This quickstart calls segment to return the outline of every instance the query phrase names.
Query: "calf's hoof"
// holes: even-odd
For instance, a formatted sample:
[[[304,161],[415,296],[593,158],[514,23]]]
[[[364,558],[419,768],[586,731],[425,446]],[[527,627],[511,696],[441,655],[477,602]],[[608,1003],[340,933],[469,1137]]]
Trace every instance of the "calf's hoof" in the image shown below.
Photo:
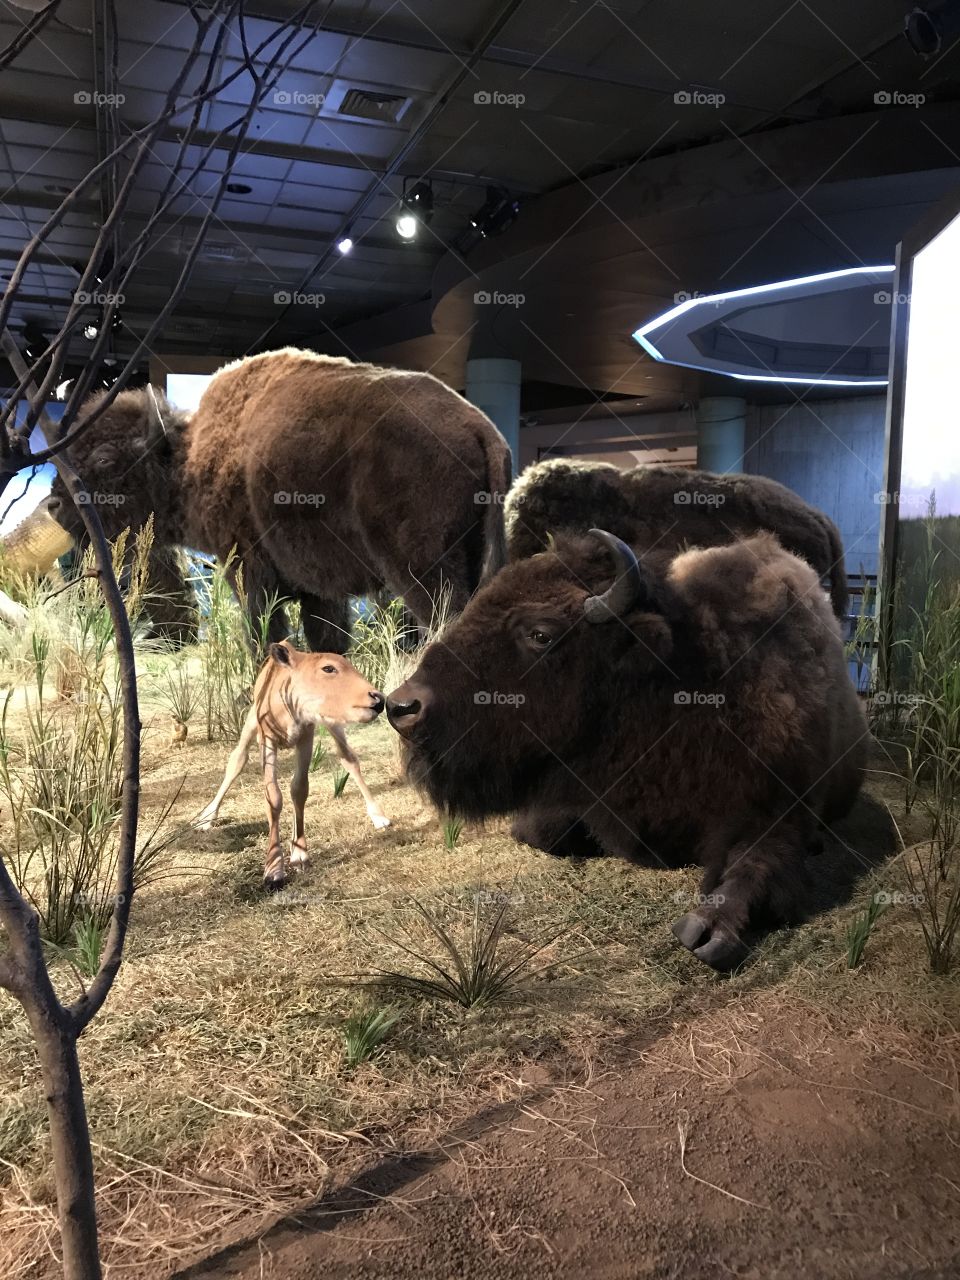
[[[296,845],[292,845],[290,852],[290,861],[294,870],[298,870],[303,868],[309,864],[310,858],[308,851],[306,849]]]
[[[263,877],[263,886],[268,891],[277,891],[283,888],[287,883],[287,879],[282,860],[278,859],[266,868]]]
[[[672,925],[672,931],[679,941],[701,962],[719,971],[728,971],[734,969],[745,960],[750,950],[749,945],[727,924],[716,913],[694,910],[684,915]]]
[[[390,826],[391,822],[389,818],[382,814],[370,814],[371,821],[375,829],[380,830],[384,829]]]

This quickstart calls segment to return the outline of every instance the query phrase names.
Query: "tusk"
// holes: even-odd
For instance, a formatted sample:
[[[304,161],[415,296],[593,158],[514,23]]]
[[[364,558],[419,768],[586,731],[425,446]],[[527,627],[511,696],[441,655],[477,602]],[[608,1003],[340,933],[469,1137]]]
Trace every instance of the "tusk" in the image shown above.
[[[584,604],[584,614],[588,622],[595,624],[603,623],[623,616],[638,602],[645,593],[642,573],[636,556],[628,545],[607,531],[594,528],[589,533],[605,545],[611,553],[615,564],[616,576],[612,585],[601,595],[588,597]]]

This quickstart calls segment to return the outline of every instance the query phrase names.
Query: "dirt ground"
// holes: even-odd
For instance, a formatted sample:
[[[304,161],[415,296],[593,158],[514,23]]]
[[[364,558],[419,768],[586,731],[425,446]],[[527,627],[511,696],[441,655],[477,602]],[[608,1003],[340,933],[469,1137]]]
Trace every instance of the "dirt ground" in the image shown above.
[[[626,1038],[600,1062],[581,1054],[526,1073],[516,1101],[481,1114],[433,1147],[406,1145],[362,1169],[310,1210],[267,1231],[260,1239],[178,1274],[193,1280],[305,1280],[355,1277],[413,1279],[556,1277],[774,1280],[804,1276],[830,1280],[954,1277],[960,1275],[960,1115],[956,1035],[912,1037],[888,1026],[855,1032],[808,1006],[789,1007],[767,993],[731,1008],[661,1028],[644,1041]]]

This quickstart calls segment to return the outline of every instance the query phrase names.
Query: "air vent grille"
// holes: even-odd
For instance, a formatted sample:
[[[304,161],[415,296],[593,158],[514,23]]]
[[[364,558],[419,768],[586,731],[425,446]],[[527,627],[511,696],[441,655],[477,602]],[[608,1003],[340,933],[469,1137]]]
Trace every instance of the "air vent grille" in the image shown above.
[[[345,94],[338,108],[338,114],[385,123],[397,123],[410,101],[408,97],[396,94],[378,92],[351,87]]]

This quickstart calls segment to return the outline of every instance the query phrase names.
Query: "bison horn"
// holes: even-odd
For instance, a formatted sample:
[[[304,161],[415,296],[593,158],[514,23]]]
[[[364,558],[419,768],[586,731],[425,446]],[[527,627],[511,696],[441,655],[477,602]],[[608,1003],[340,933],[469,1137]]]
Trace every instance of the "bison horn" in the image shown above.
[[[153,385],[148,383],[147,390],[148,421],[149,427],[148,435],[152,437],[159,434],[165,436],[166,430],[158,397]]]
[[[643,575],[636,556],[630,547],[620,539],[605,530],[593,528],[590,533],[607,547],[613,556],[617,575],[612,585],[601,595],[587,597],[584,606],[584,614],[588,622],[595,624],[607,622],[625,615],[645,593]]]

